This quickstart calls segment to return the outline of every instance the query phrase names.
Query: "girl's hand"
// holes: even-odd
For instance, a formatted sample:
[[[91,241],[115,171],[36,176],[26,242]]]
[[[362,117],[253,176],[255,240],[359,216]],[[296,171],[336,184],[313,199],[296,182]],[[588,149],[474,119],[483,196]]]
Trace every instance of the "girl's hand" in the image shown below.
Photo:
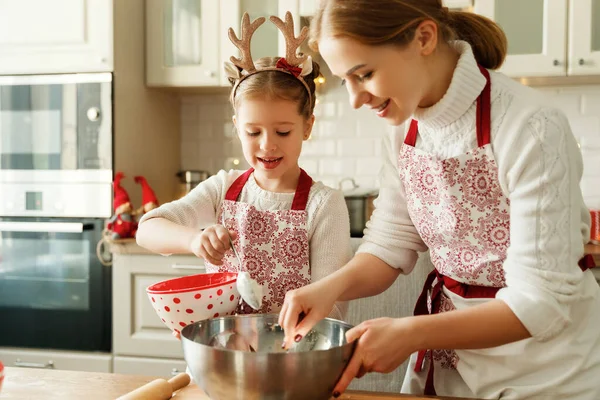
[[[216,224],[205,229],[194,236],[191,241],[189,247],[190,251],[198,257],[205,259],[208,262],[215,265],[222,265],[222,259],[226,250],[230,249],[229,238],[230,234],[232,241],[235,237],[235,232],[229,232],[223,225]]]
[[[351,359],[334,390],[334,397],[338,397],[347,387],[355,377],[359,378],[369,372],[389,373],[396,369],[418,349],[418,334],[415,330],[414,317],[396,319],[392,318],[380,318],[366,321],[353,328],[346,333],[347,342],[358,340],[354,353]]]
[[[299,342],[312,328],[318,322],[330,314],[338,297],[337,293],[325,285],[321,285],[321,282],[316,282],[303,287],[286,293],[284,303],[280,312],[278,322],[280,326],[284,329],[285,337],[282,347],[288,349],[294,342]]]

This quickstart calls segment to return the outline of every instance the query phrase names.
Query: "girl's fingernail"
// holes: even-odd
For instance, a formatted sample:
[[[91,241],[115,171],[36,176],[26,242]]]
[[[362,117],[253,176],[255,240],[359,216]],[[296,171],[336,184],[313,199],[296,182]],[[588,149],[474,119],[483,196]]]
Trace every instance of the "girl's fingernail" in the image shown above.
[[[338,398],[340,395],[340,393],[336,391],[336,392],[333,393],[333,397],[336,398]]]
[[[296,343],[297,342],[300,342],[302,338],[302,335],[298,334],[299,335],[296,335],[294,339]]]

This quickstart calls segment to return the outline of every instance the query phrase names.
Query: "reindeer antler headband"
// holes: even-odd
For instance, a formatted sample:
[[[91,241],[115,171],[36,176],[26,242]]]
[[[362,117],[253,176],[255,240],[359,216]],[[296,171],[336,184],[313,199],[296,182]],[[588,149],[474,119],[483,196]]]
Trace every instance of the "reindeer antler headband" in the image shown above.
[[[288,10],[285,16],[285,22],[275,16],[270,17],[271,22],[277,26],[284,36],[286,44],[286,54],[285,58],[280,58],[274,67],[262,67],[256,68],[252,59],[250,47],[251,38],[257,28],[265,22],[265,17],[258,18],[251,23],[248,13],[244,13],[242,20],[241,35],[239,40],[233,29],[229,28],[228,34],[231,41],[241,51],[241,58],[231,57],[231,62],[225,62],[225,71],[227,76],[236,80],[231,95],[232,102],[235,98],[235,93],[240,83],[248,77],[257,73],[265,71],[280,71],[294,76],[301,82],[308,92],[309,102],[312,101],[310,88],[303,77],[312,72],[312,60],[310,56],[302,55],[297,55],[297,50],[307,37],[308,31],[307,27],[303,27],[298,38],[294,34],[294,25],[292,15]]]

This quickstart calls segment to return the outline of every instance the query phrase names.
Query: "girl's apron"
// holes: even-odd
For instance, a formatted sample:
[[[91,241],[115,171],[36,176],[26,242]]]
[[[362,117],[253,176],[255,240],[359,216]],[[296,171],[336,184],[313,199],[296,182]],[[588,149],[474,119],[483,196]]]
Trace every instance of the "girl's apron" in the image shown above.
[[[306,285],[311,282],[311,273],[309,261],[309,246],[306,208],[312,180],[303,169],[301,171],[293,202],[290,210],[261,211],[250,204],[239,202],[238,197],[254,170],[250,169],[235,180],[228,190],[217,217],[217,221],[225,221],[225,226],[228,230],[236,232],[237,236],[234,244],[245,268],[254,280],[263,286],[263,297],[261,310],[255,311],[243,301],[236,313],[276,313],[281,309],[286,292]],[[218,266],[206,263],[206,272],[229,271],[237,272],[240,267],[234,253],[230,250],[225,253],[222,266]]]

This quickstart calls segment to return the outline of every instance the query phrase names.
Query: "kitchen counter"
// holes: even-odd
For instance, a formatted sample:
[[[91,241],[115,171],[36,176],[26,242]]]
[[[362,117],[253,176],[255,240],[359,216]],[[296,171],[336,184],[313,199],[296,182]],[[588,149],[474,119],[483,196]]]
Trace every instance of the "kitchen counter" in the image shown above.
[[[128,239],[107,240],[108,247],[111,253],[118,254],[155,254],[137,244],[135,238],[126,238]]]
[[[156,377],[84,372],[6,367],[4,384],[0,392],[0,400],[35,400],[39,399],[50,400],[112,400],[156,379]],[[402,400],[441,399],[452,400],[452,398],[386,394],[379,393],[350,391],[339,398],[343,400]],[[204,392],[195,385],[192,384],[178,392],[175,399],[180,400],[210,400]]]

